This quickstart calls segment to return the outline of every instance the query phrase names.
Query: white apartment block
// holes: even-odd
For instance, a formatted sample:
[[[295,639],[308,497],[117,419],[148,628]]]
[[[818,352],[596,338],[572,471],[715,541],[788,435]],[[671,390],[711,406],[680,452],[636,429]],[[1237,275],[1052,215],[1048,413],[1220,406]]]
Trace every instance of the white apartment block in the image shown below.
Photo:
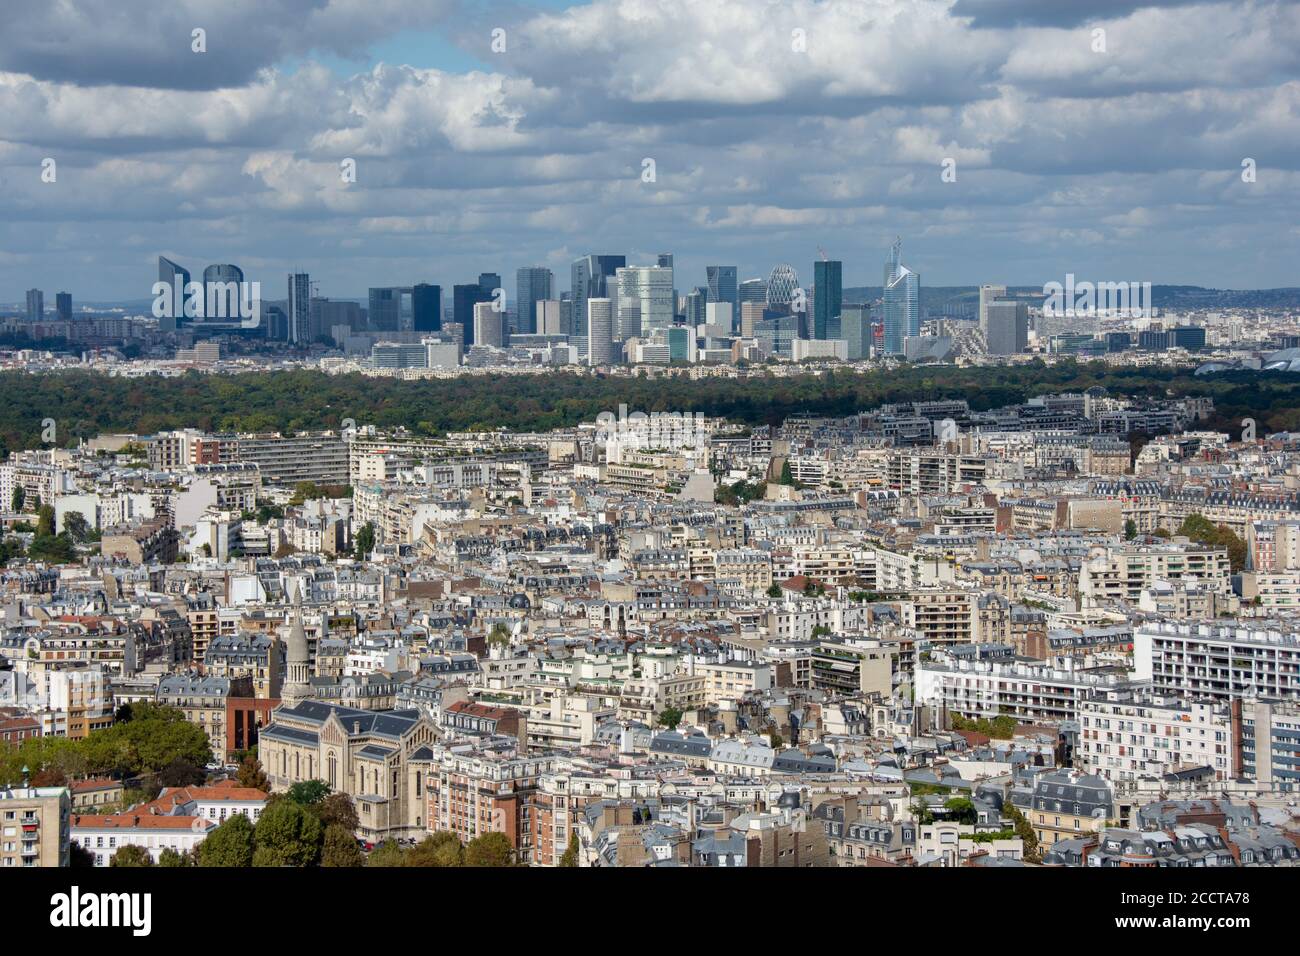
[[[1081,701],[1079,709],[1080,740],[1076,755],[1076,767],[1115,783],[1130,782],[1143,777],[1158,778],[1171,771],[1194,766],[1212,767],[1216,780],[1227,780],[1232,776],[1234,738],[1228,706],[1210,701],[1183,702],[1180,698],[1145,695],[1124,690],[1111,692]]]
[[[1136,679],[1150,682],[1153,691],[1228,700],[1251,695],[1289,699],[1300,697],[1300,638],[1294,629],[1274,622],[1241,625],[1209,623],[1189,624],[1160,622],[1138,626],[1134,636],[1134,666]]]
[[[1126,681],[1121,675],[1059,668],[1022,661],[993,661],[941,660],[918,661],[915,672],[915,700],[919,703],[945,707],[951,713],[976,718],[1008,714],[1026,722],[1078,720],[1080,703],[1090,696],[1119,686]]]

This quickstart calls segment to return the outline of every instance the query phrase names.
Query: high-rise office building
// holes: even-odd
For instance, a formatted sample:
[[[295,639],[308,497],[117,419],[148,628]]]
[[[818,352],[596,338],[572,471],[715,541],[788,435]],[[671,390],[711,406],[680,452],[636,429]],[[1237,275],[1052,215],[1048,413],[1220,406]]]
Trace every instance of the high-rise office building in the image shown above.
[[[571,334],[581,337],[587,335],[588,310],[585,304],[588,298],[610,297],[611,292],[617,293],[616,287],[612,289],[608,280],[615,276],[617,269],[626,266],[625,255],[589,255],[576,259],[571,268],[571,294],[573,301],[572,316],[574,325]]]
[[[474,342],[474,307],[478,304],[492,301],[491,291],[485,292],[481,284],[465,284],[453,286],[453,320],[462,327],[464,340],[463,344],[467,350]]]
[[[225,324],[238,321],[241,315],[240,310],[243,293],[244,273],[238,266],[226,263],[209,265],[204,269],[202,285],[202,321]]]
[[[696,287],[686,296],[685,313],[685,325],[690,328],[695,328],[705,322],[706,306],[709,301],[709,290],[703,287]]]
[[[1006,286],[986,284],[979,287],[979,312],[978,316],[980,329],[987,333],[988,329],[987,314],[987,307],[989,303],[1006,297]]]
[[[27,291],[26,296],[26,312],[28,321],[33,322],[37,322],[42,320],[44,315],[44,302],[43,291],[38,289],[32,289]]]
[[[338,301],[320,297],[313,297],[311,301],[311,313],[309,327],[309,337],[314,340],[318,336],[327,335],[338,345],[342,345],[347,333],[363,329],[362,310],[358,303],[350,301]]]
[[[741,304],[741,313],[739,333],[743,338],[753,338],[760,322],[765,318],[766,307],[764,301],[746,301]]]
[[[841,307],[841,336],[847,343],[847,360],[854,361],[869,357],[872,337],[869,308],[860,304]]]
[[[741,282],[738,287],[738,299],[740,303],[754,302],[766,305],[767,301],[767,281],[758,277]]]
[[[411,302],[413,291],[410,287],[369,288],[368,307],[369,328],[374,331],[410,331],[413,326],[413,308]]]
[[[842,262],[833,260],[814,262],[814,307],[813,339],[840,339],[840,319],[842,303]]]
[[[665,268],[673,272],[674,268],[674,255],[670,253],[661,253],[657,255],[657,266],[661,268]],[[675,284],[675,271],[670,278],[671,298],[671,306],[673,313],[675,322],[677,316],[678,300],[677,290]]]
[[[1008,355],[1023,352],[1028,345],[1028,305],[1024,300],[996,299],[981,305],[984,316],[987,352],[993,355]]]
[[[567,292],[560,295],[560,326],[561,334],[568,335],[574,335],[574,301],[571,292]]]
[[[422,343],[402,343],[378,342],[371,346],[371,363],[374,368],[400,369],[428,367],[428,353],[426,345]]]
[[[666,331],[666,340],[669,346],[669,361],[686,363],[694,361],[695,356],[695,334],[692,328],[681,326],[676,326]]]
[[[731,302],[733,319],[739,322],[740,310],[740,302],[737,278],[738,270],[736,266],[706,266],[707,301],[714,302]]]
[[[674,324],[675,310],[672,269],[659,266],[620,267],[616,272],[617,286],[617,324],[616,337],[620,340],[642,335],[649,337],[654,330],[668,328]]]
[[[562,304],[561,300],[547,298],[536,302],[534,315],[533,326],[535,333],[549,335],[559,335],[568,334],[563,330],[562,319]]]
[[[607,297],[588,297],[586,301],[587,311],[588,365],[593,366],[609,365],[614,363],[614,301]]]
[[[796,270],[788,264],[780,264],[774,268],[768,279],[766,289],[768,306],[779,311],[789,312],[793,303],[795,290],[799,288],[799,281]]]
[[[307,344],[309,337],[310,302],[311,296],[309,275],[305,273],[293,273],[288,275],[288,295],[286,311],[287,326],[285,339],[292,344]]]
[[[884,267],[883,298],[884,350],[887,354],[899,355],[904,353],[904,345],[906,337],[919,335],[921,322],[919,301],[920,287],[920,276],[901,263],[901,237],[891,247],[890,253]]]
[[[413,331],[428,332],[441,330],[442,324],[441,286],[433,284],[421,283],[412,287],[411,300]]]
[[[72,298],[70,293],[64,292],[58,292],[56,295],[56,311],[59,319],[63,321],[72,321]]]
[[[796,316],[788,314],[770,314],[755,325],[755,337],[769,354],[791,357],[793,353],[793,342],[798,336],[798,320]]]
[[[158,282],[167,284],[169,290],[165,295],[169,296],[170,317],[174,319],[178,327],[185,321],[185,291],[191,280],[189,271],[171,260],[161,256],[158,260],[159,274]]]
[[[479,287],[484,296],[481,301],[488,302],[499,301],[503,338],[508,338],[509,327],[508,322],[508,310],[503,283],[499,274],[495,273],[480,273],[479,278]]]
[[[552,271],[544,267],[519,267],[516,276],[516,320],[515,327],[518,331],[528,334],[541,331],[537,324],[536,303],[552,299],[554,279]]]
[[[507,340],[506,327],[506,312],[495,309],[492,300],[474,304],[474,323],[473,344],[501,348],[505,346]]]

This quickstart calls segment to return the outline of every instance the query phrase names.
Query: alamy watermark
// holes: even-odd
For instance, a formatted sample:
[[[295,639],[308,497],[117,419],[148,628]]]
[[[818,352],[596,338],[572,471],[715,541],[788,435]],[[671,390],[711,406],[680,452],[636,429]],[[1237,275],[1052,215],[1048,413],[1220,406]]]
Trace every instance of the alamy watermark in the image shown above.
[[[1153,316],[1150,282],[1076,282],[1074,274],[1068,273],[1064,284],[1056,282],[1047,282],[1043,288],[1043,315],[1052,317],[1096,316],[1103,313],[1117,317],[1144,318]]]
[[[596,437],[598,444],[606,444],[613,439],[625,448],[659,449],[698,448],[706,444],[709,434],[706,417],[703,413],[675,412],[628,413],[627,404],[620,404],[618,412],[602,412],[596,418]]]
[[[130,929],[135,937],[149,936],[151,932],[152,894],[147,892],[121,892],[117,893],[81,891],[79,886],[73,885],[68,893],[56,893],[50,897],[51,912],[49,918],[50,925],[57,928],[114,927]]]
[[[183,282],[178,274],[170,285],[162,280],[151,286],[154,299],[152,310],[154,318],[239,319],[242,328],[257,328],[261,317],[260,281]]]

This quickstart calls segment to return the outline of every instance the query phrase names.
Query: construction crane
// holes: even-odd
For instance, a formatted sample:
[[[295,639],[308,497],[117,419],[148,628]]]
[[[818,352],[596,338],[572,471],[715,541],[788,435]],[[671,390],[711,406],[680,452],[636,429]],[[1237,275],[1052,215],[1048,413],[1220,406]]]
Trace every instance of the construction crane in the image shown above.
[[[829,261],[829,258],[824,248],[819,245],[818,244],[817,249],[822,262]]]

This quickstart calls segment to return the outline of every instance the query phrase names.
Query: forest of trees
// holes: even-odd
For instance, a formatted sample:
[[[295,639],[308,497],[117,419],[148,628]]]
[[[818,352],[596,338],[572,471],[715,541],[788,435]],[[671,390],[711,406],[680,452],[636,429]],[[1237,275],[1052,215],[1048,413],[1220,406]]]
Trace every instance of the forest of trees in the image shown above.
[[[62,446],[105,432],[149,433],[189,426],[210,430],[292,430],[338,428],[344,418],[382,427],[405,426],[425,435],[498,428],[538,430],[570,426],[625,404],[635,411],[701,412],[751,424],[776,424],[792,414],[842,416],[890,402],[966,398],[977,411],[1023,401],[1038,394],[1103,386],[1120,395],[1213,397],[1218,414],[1212,425],[1238,432],[1243,416],[1256,418],[1260,432],[1300,429],[1300,374],[1232,372],[1198,378],[1188,369],[1109,367],[1099,362],[1032,363],[1010,367],[938,367],[922,365],[864,372],[844,370],[779,378],[761,373],[743,380],[589,376],[563,372],[525,376],[469,375],[448,379],[407,381],[301,370],[231,375],[188,374],[177,378],[117,378],[80,370],[33,375],[18,371],[0,372],[0,452],[40,446],[41,420],[54,418]]]

